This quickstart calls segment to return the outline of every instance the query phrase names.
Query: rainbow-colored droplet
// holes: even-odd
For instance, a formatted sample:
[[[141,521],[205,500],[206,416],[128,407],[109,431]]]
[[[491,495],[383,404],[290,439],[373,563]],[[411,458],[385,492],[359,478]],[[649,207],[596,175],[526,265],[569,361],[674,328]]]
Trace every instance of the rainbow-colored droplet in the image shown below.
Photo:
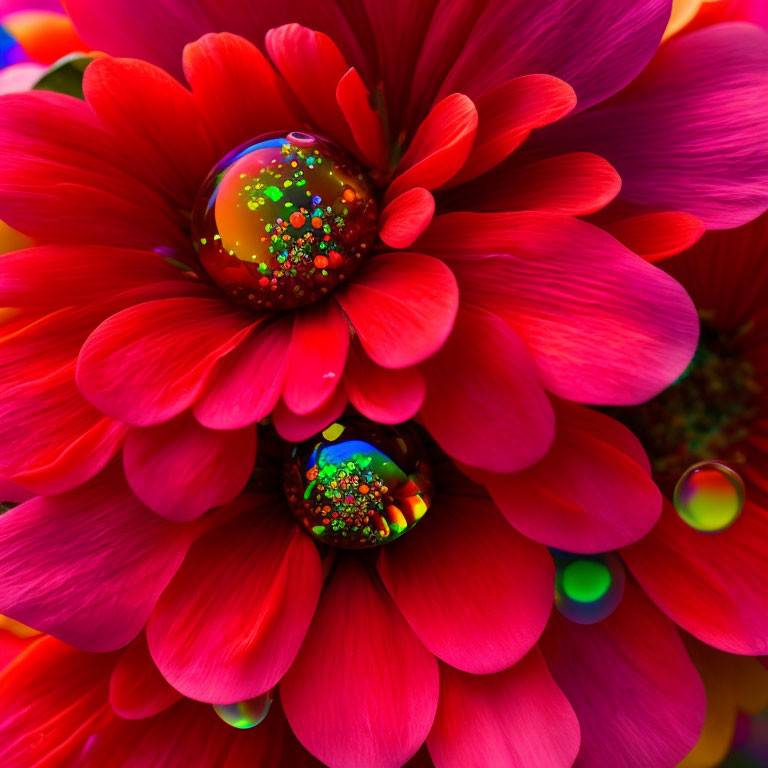
[[[715,461],[709,461],[696,464],[685,471],[676,484],[673,499],[675,508],[682,520],[697,531],[713,533],[725,530],[735,522],[742,510],[745,498],[744,484],[739,474],[725,464]]]
[[[625,572],[621,559],[614,553],[609,553],[594,555],[578,555],[556,551],[553,555],[556,567],[555,604],[559,612],[571,621],[581,624],[591,624],[604,620],[618,607],[623,596],[625,581]]]
[[[307,531],[320,542],[349,550],[374,547],[393,541],[417,524],[430,507],[432,492],[431,469],[425,457],[423,442],[415,425],[388,426],[375,424],[361,418],[334,423],[314,439],[293,447],[285,468],[285,491],[290,506]]]
[[[232,300],[260,311],[279,311],[300,307],[321,299],[352,274],[371,251],[377,234],[378,209],[372,183],[348,154],[325,139],[310,134],[296,132],[263,135],[235,149],[215,166],[199,191],[192,218],[192,238],[202,266]]]
[[[214,709],[220,718],[229,725],[238,729],[248,729],[259,725],[266,717],[269,712],[272,702],[272,692],[269,691],[259,696],[242,702],[226,705],[214,705]]]

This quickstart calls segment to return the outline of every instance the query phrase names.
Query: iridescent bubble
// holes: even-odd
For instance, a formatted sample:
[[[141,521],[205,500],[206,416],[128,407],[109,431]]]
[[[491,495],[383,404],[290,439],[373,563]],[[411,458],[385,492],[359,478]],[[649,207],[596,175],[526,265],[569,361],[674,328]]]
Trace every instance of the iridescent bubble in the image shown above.
[[[731,526],[739,516],[743,507],[745,496],[744,484],[739,474],[725,464],[715,461],[708,461],[695,464],[685,471],[676,484],[673,498],[675,507],[679,515],[690,527],[703,532],[720,532]]]
[[[272,692],[268,691],[260,696],[238,703],[227,705],[214,705],[214,709],[221,719],[229,725],[238,729],[248,729],[259,725],[266,717],[273,701]]]
[[[371,250],[377,234],[378,209],[371,182],[348,154],[325,139],[309,134],[296,132],[262,135],[232,151],[213,168],[197,196],[192,221],[192,239],[203,267],[232,300],[258,310],[284,310],[313,303],[351,276]]]
[[[384,426],[358,418],[332,424],[313,440],[293,446],[284,474],[287,499],[294,513],[311,535],[323,543],[347,549],[358,549],[374,547],[394,540],[412,528],[427,513],[432,497],[432,473],[418,428],[414,425]]]
[[[618,555],[611,553],[592,555],[576,555],[558,551],[553,553],[556,567],[555,604],[560,613],[571,621],[581,624],[592,624],[607,618],[618,606],[623,596],[625,581],[625,571],[621,560]]]

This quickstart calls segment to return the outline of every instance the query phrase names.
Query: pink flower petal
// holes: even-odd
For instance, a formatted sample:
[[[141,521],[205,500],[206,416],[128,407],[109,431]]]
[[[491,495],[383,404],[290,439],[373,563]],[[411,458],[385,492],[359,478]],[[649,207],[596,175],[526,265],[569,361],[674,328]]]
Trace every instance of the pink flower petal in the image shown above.
[[[333,39],[327,35],[294,23],[269,30],[265,41],[268,54],[283,77],[313,121],[320,129],[346,146],[354,145],[350,128],[336,99],[337,86],[349,69],[349,65]],[[313,73],[311,77],[306,76],[309,71]]]
[[[661,512],[662,498],[648,471],[646,458],[639,464],[632,454],[644,451],[631,431],[601,413],[573,404],[561,402],[556,405],[557,426],[555,441],[551,450],[538,464],[522,472],[506,475],[483,474],[482,479],[499,508],[513,526],[526,536],[549,546],[572,552],[604,552],[641,539],[655,524]]]
[[[559,79],[548,75],[527,75],[504,82],[484,94],[475,101],[478,114],[478,131],[472,151],[462,170],[450,182],[451,186],[459,184],[482,175],[505,159],[525,140],[533,129],[555,122],[573,110],[576,104],[576,96],[571,86]]]
[[[370,94],[355,67],[348,70],[338,83],[336,90],[336,99],[358,147],[369,164],[380,169],[387,168],[387,147],[379,113],[370,106]]]
[[[153,717],[180,700],[183,696],[171,687],[162,676],[151,658],[144,632],[131,645],[126,648],[112,671],[109,692],[109,702],[116,714],[125,719],[140,719]]]
[[[503,214],[456,213],[436,218],[417,246],[447,255],[465,301],[491,308],[514,328],[531,352],[544,386],[555,395],[580,402],[619,405],[637,404],[655,395],[680,375],[693,355],[698,335],[698,316],[684,289],[665,273],[644,261],[598,228],[577,219],[549,213],[520,212]]]
[[[414,99],[419,94],[418,85],[431,69],[449,74],[443,80],[440,96],[458,90],[473,98],[516,76],[533,73],[545,73],[556,76],[573,86],[578,96],[579,109],[584,109],[619,91],[639,74],[658,47],[670,14],[671,0],[614,0],[608,5],[601,0],[555,0],[532,4],[526,0],[493,0],[487,3],[472,3],[474,14],[462,18],[462,8],[471,4],[465,1],[443,3],[434,18],[422,51],[422,58],[415,74]]]
[[[463,166],[470,154],[478,128],[478,115],[475,106],[470,99],[459,93],[453,93],[434,106],[417,130],[398,166],[398,174],[386,192],[384,200],[388,203],[412,187],[423,187],[429,190],[435,189],[450,180]]]
[[[395,424],[404,422],[414,417],[421,407],[425,393],[425,382],[423,376],[417,368],[410,368],[395,370],[383,368],[372,362],[362,350],[357,342],[351,346],[344,378],[345,391],[352,405],[362,414],[373,421],[380,423]]]
[[[93,332],[83,346],[78,359],[77,383],[84,395],[103,412],[136,426],[149,426],[170,419],[192,405],[202,392],[207,378],[217,361],[238,346],[250,332],[254,318],[243,311],[235,309],[222,300],[192,297],[182,297],[148,302],[131,307],[109,318]]]
[[[672,38],[663,46],[647,70],[619,98],[598,109],[575,118],[565,127],[557,126],[549,140],[560,148],[564,145],[597,152],[607,158],[618,170],[623,180],[621,199],[657,209],[685,211],[702,220],[710,228],[728,228],[746,223],[768,208],[768,123],[763,119],[768,98],[768,34],[752,25],[737,23],[718,25]],[[652,124],[654,130],[638,133],[639,127]]]
[[[138,498],[159,515],[174,521],[187,521],[197,518],[209,509],[232,501],[244,487],[253,469],[256,453],[256,427],[252,426],[237,430],[220,431],[203,428],[188,412],[168,422],[144,429],[132,429],[127,436],[123,452],[123,461],[127,481]]]
[[[485,768],[492,765],[531,766],[538,768],[570,768],[579,749],[580,737],[579,723],[567,699],[552,678],[540,650],[536,648],[512,668],[494,675],[470,675],[441,664],[440,671],[440,700],[434,726],[427,740],[430,753],[436,768]]]
[[[128,158],[101,125],[91,109],[82,100],[52,92],[35,91],[0,98],[0,142],[4,148],[0,161],[0,204],[3,221],[34,238],[36,242],[73,243],[82,244],[85,235],[88,242],[149,249],[161,246],[188,248],[189,241],[183,230],[183,218],[160,193],[138,180],[135,158]]]
[[[396,768],[408,760],[423,743],[432,724],[437,704],[439,685],[437,663],[421,644],[383,591],[354,558],[341,558],[324,592],[317,612],[298,657],[280,685],[281,700],[292,729],[303,745],[331,768]],[[328,649],[322,664],[318,663],[319,649]],[[368,658],[371,663],[361,663],[362,658]]]
[[[335,297],[348,317],[365,351],[374,362],[386,368],[404,368],[416,365],[437,352],[443,345],[451,332],[458,306],[458,292],[453,274],[445,265],[433,257],[418,253],[401,253],[381,253],[366,263],[356,274],[352,283],[335,293]]]
[[[252,698],[272,688],[281,678],[298,651],[313,615],[322,584],[320,560],[312,540],[297,527],[289,510],[275,497],[241,497],[236,508],[244,510],[240,515],[202,538],[190,551],[184,563],[156,606],[146,628],[151,655],[165,678],[185,696],[223,705]]]
[[[395,603],[427,649],[451,666],[475,674],[498,672],[518,662],[534,645],[544,629],[552,607],[554,591],[554,569],[551,557],[545,548],[525,539],[508,526],[489,500],[439,496],[423,520],[396,545],[381,549],[377,567],[383,582]]]
[[[659,525],[643,540],[621,552],[635,577],[646,592],[667,615],[689,632],[704,642],[730,653],[753,655],[768,655],[768,615],[765,610],[768,579],[768,558],[764,545],[768,531],[768,510],[758,503],[748,500],[741,515],[731,527],[715,534],[707,534],[694,530],[681,520],[670,503],[666,502]]]
[[[141,60],[98,58],[87,68],[83,81],[84,97],[103,123],[116,137],[130,157],[142,158],[143,163],[137,171],[143,177],[149,177],[178,203],[190,206],[205,176],[218,158],[204,128],[205,124],[191,94],[162,69]]]
[[[501,165],[482,177],[458,188],[445,191],[439,195],[440,203],[448,209],[484,212],[498,212],[519,210],[534,211],[547,211],[576,216],[591,214],[603,208],[615,198],[621,187],[621,179],[615,169],[605,160],[597,155],[581,152],[574,152],[537,161],[519,163],[514,156],[512,160]]]
[[[113,465],[94,479],[74,490],[59,496],[35,498],[5,513],[0,520],[0,566],[5,584],[0,594],[0,612],[79,647],[95,651],[112,650],[124,646],[138,634],[153,608],[158,597],[181,564],[193,536],[193,529],[169,523],[146,509],[130,491],[117,468]]]
[[[532,359],[516,332],[494,314],[472,307],[462,307],[452,334],[442,351],[422,367],[427,383],[427,393],[421,414],[424,424],[443,449],[458,461],[494,472],[515,472],[540,460],[550,447],[554,434],[554,417],[550,403],[538,380]]]
[[[435,200],[427,190],[420,187],[415,187],[403,193],[389,203],[381,213],[379,224],[379,235],[384,243],[393,248],[407,248],[421,235],[431,221],[435,208]]]
[[[347,405],[347,395],[344,387],[339,387],[327,401],[317,410],[307,414],[299,415],[291,411],[282,400],[277,405],[272,413],[273,424],[279,435],[285,440],[291,442],[301,442],[318,433],[341,416]]]
[[[185,76],[190,85],[197,108],[207,121],[209,133],[216,138],[219,152],[223,155],[249,139],[277,130],[288,130],[300,124],[294,106],[286,96],[287,88],[271,64],[256,46],[238,35],[225,33],[221,34],[208,34],[185,46],[183,60]],[[259,94],[258,98],[244,98],[244,94]]]
[[[336,302],[329,300],[314,305],[296,313],[283,390],[283,400],[294,413],[304,415],[316,410],[329,400],[338,386],[344,369],[349,345],[349,326],[346,318]]]
[[[675,766],[696,743],[704,721],[705,695],[702,683],[674,627],[637,588],[627,584],[622,602],[616,612],[600,623],[589,625],[574,624],[555,612],[541,644],[552,675],[569,700],[581,724],[581,748],[573,768],[648,768],[652,766]]]
[[[88,654],[65,645],[52,637],[44,637],[35,642],[0,675],[0,736],[3,746],[3,760],[6,765],[21,768],[29,766],[50,767],[68,764],[70,758],[75,756],[87,737],[105,721],[109,674],[116,660],[113,654]]]
[[[193,407],[193,412],[200,423],[211,429],[237,429],[257,422],[269,414],[275,406],[283,389],[293,326],[293,317],[287,317],[259,328],[235,350],[220,360],[209,379],[205,392]]]
[[[704,233],[706,228],[700,220],[689,214],[680,212],[664,211],[642,214],[619,219],[603,226],[608,232],[634,252],[653,262],[680,253],[694,245]]]

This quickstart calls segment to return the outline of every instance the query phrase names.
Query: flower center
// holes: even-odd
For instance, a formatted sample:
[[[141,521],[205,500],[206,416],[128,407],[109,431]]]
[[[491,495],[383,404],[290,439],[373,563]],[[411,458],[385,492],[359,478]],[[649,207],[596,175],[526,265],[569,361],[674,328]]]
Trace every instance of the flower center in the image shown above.
[[[332,425],[315,438],[292,447],[284,468],[284,487],[290,507],[309,533],[320,542],[345,549],[361,549],[379,546],[394,540],[413,527],[427,512],[432,500],[432,474],[430,465],[424,458],[424,445],[414,425],[383,426],[360,419],[350,419]]]
[[[748,436],[750,425],[758,413],[757,398],[760,390],[755,377],[755,368],[742,354],[739,341],[745,328],[726,333],[715,329],[703,317],[699,345],[690,366],[679,379],[655,398],[642,406],[618,410],[608,409],[636,433],[650,455],[655,477],[664,490],[670,493],[678,480],[693,463],[715,459],[737,466],[745,461],[742,445]]]
[[[257,310],[288,310],[320,300],[355,271],[372,248],[377,232],[378,209],[370,180],[344,151],[319,136],[295,132],[260,136],[233,150],[213,168],[198,194],[193,214],[192,237],[201,263],[212,279],[233,300]]]

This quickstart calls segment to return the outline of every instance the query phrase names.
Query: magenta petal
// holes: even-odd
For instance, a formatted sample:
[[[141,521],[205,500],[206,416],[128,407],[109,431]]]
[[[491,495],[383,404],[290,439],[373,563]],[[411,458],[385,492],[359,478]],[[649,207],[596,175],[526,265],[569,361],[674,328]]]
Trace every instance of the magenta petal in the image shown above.
[[[3,573],[4,586],[0,593],[0,612],[86,650],[105,651],[122,647],[134,638],[144,625],[158,597],[180,566],[192,539],[192,529],[167,522],[144,507],[125,484],[118,467],[113,466],[79,488],[59,496],[35,498],[5,513],[0,519],[0,569]]]
[[[653,62],[631,87],[613,102],[557,127],[550,139],[561,151],[563,142],[576,149],[595,151],[608,159],[618,169],[623,181],[621,199],[652,208],[685,211],[701,219],[711,229],[727,228],[744,224],[768,208],[768,123],[765,119],[765,105],[768,100],[768,33],[749,24],[734,23],[717,25],[671,39],[660,50]]]
[[[295,525],[290,513],[279,499],[243,496],[235,503],[242,514],[199,540],[157,604],[147,626],[147,638],[152,656],[166,679],[185,696],[214,703],[227,704],[254,697],[275,686],[293,660],[309,626],[322,585],[320,561],[314,542]]]
[[[271,324],[256,330],[253,336],[246,340],[235,350],[220,360],[209,380],[204,394],[194,405],[193,412],[200,423],[212,429],[235,429],[255,423],[269,414],[275,406],[283,389],[293,326],[293,318],[283,318]]]
[[[181,694],[173,689],[162,676],[150,656],[145,636],[143,632],[132,644],[125,649],[111,673],[109,697],[111,707],[120,717],[128,719],[140,719],[153,717],[169,707],[182,698]]]
[[[539,212],[515,212],[502,214],[456,213],[437,217],[416,246],[445,254],[460,286],[462,301],[490,308],[513,327],[532,354],[543,385],[554,394],[569,400],[595,404],[629,405],[648,400],[681,375],[696,349],[699,323],[695,308],[682,286],[664,272],[634,254],[602,230],[583,221],[558,214]]]
[[[768,556],[764,544],[768,536],[768,509],[748,499],[742,514],[729,529],[713,534],[707,534],[693,529],[681,520],[670,503],[666,502],[661,521],[644,540],[622,551],[622,555],[643,589],[666,614],[686,630],[704,642],[730,653],[752,655],[768,655],[768,614],[765,609],[768,598]]]
[[[365,351],[372,360],[383,367],[397,369],[416,365],[437,352],[450,335],[458,306],[458,291],[453,273],[439,260],[425,254],[397,252],[381,254],[370,260],[353,278],[353,283],[336,293],[336,298],[349,319]]]
[[[395,546],[382,548],[378,562],[378,571],[393,600],[427,649],[452,666],[475,675],[497,672],[519,661],[534,645],[544,629],[552,607],[554,591],[554,569],[551,557],[545,548],[522,537],[507,525],[489,500],[463,497],[440,496],[422,521]]]
[[[485,484],[503,514],[523,534],[548,546],[574,552],[603,552],[636,542],[651,530],[661,514],[662,497],[650,475],[647,458],[639,442],[629,430],[601,413],[573,404],[561,402],[556,405],[557,427],[555,441],[549,453],[537,464],[525,471],[506,475],[485,474],[476,478]]]
[[[539,381],[530,355],[515,331],[494,314],[471,307],[463,307],[459,314],[454,330],[443,350],[423,366],[428,389],[421,413],[424,424],[444,450],[459,461],[495,472],[517,471],[540,460],[550,447],[554,434],[554,417],[550,403]]]
[[[421,644],[382,589],[370,577],[357,560],[343,556],[325,589],[315,617],[299,654],[280,686],[282,704],[294,733],[307,749],[332,768],[397,768],[414,755],[427,736],[435,715],[439,687],[437,663]],[[361,664],[359,650],[371,648],[375,647],[375,663]],[[320,648],[335,649],[318,665],[318,652]]]
[[[434,726],[427,740],[429,751],[436,768],[487,768],[491,766],[529,766],[537,768],[570,768],[578,752],[580,741],[579,723],[569,702],[552,678],[540,650],[535,647],[526,657],[508,670],[492,675],[469,675],[444,665],[440,666],[440,699]]]
[[[187,412],[167,423],[144,429],[133,429],[129,432],[124,446],[123,457],[126,477],[134,493],[152,510],[168,519],[176,521],[188,521],[198,517],[209,509],[229,502],[243,489],[252,471],[256,455],[256,427],[252,426],[237,430],[220,431],[207,429],[201,425]]]
[[[575,624],[555,613],[541,644],[552,675],[571,703],[581,724],[581,748],[574,768],[648,768],[652,766],[675,766],[695,745],[703,724],[706,704],[703,685],[674,627],[637,588],[627,584],[622,603],[615,613],[600,623],[589,625]]]
[[[147,426],[163,422],[179,414],[193,403],[202,392],[207,378],[217,361],[236,347],[250,332],[254,317],[234,309],[223,300],[185,297],[147,302],[122,311],[103,322],[88,338],[80,351],[77,370],[77,383],[84,395],[103,412],[136,426]]]

